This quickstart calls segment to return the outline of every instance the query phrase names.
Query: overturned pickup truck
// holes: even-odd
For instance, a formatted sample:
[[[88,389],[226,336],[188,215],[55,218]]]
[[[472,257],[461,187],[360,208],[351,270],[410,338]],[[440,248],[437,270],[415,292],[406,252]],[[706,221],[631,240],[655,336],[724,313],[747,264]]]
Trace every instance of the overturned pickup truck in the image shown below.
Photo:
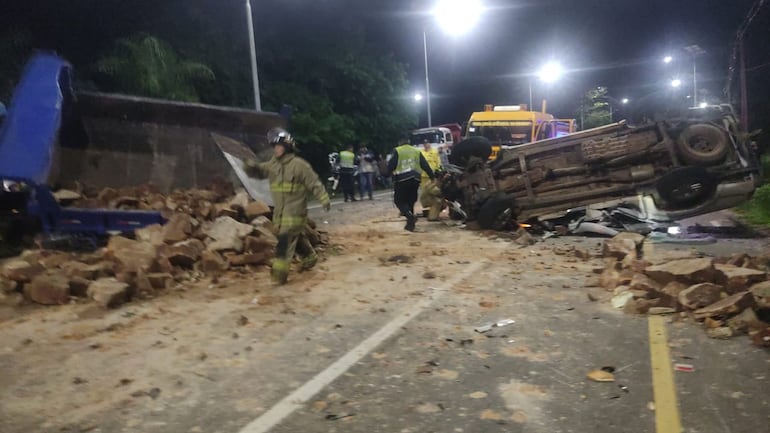
[[[442,191],[446,199],[458,204],[468,219],[477,221],[481,228],[500,230],[515,221],[522,222],[554,215],[575,208],[598,204],[608,207],[620,205],[635,208],[641,217],[650,220],[677,220],[735,206],[750,198],[760,181],[758,160],[748,134],[741,130],[730,106],[723,105],[689,110],[688,115],[634,128],[621,122],[565,136],[502,149],[495,161],[487,162],[492,146],[482,137],[472,137],[456,145],[450,158],[452,163],[442,181]]]

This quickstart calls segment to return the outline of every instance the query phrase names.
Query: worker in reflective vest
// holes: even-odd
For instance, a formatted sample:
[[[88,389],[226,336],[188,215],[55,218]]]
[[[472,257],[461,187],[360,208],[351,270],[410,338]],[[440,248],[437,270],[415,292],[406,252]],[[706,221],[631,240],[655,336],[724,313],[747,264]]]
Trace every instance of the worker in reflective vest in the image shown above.
[[[344,201],[356,201],[354,194],[354,178],[356,169],[355,162],[355,156],[352,145],[348,145],[346,150],[340,152],[340,186],[344,194]]]
[[[274,128],[268,134],[268,141],[273,145],[273,156],[268,162],[246,161],[245,168],[247,174],[256,178],[269,180],[272,197],[274,202],[273,223],[278,232],[278,243],[276,247],[276,256],[272,264],[271,276],[276,283],[283,284],[287,282],[291,260],[296,250],[301,257],[301,266],[303,270],[312,268],[317,262],[318,256],[304,233],[307,222],[307,200],[309,191],[320,203],[327,212],[330,208],[330,199],[318,176],[305,160],[295,155],[296,148],[293,139],[289,133],[281,128]]]
[[[416,204],[421,174],[425,173],[429,179],[433,179],[434,175],[430,166],[418,149],[407,143],[395,148],[388,163],[388,168],[389,172],[393,173],[394,191],[394,203],[400,211],[402,215],[406,217],[407,222],[404,228],[409,231],[415,231],[416,219],[414,212],[414,204]]]

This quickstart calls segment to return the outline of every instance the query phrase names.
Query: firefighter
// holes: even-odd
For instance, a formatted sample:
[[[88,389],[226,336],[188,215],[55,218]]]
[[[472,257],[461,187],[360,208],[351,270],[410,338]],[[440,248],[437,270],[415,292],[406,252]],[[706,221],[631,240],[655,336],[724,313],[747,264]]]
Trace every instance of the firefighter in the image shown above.
[[[355,162],[355,156],[352,145],[348,145],[346,150],[340,152],[340,186],[344,194],[344,201],[356,201],[354,194],[354,178],[356,169]]]
[[[423,217],[431,218],[433,214],[433,220],[437,220],[441,209],[440,201],[437,201],[436,196],[437,185],[427,175],[425,171],[422,172],[420,186],[420,200]],[[428,140],[424,140],[421,152],[431,169],[434,173],[441,168],[441,157],[439,151],[431,146]]]
[[[296,155],[296,146],[290,134],[282,128],[274,128],[268,132],[268,141],[273,147],[273,156],[268,162],[246,161],[245,170],[250,176],[261,179],[268,178],[274,203],[273,223],[278,232],[278,243],[276,247],[276,256],[272,264],[271,276],[276,283],[283,284],[287,281],[290,264],[296,250],[302,258],[301,263],[303,271],[312,268],[317,262],[318,256],[304,233],[307,220],[307,198],[310,191],[328,213],[330,206],[330,199],[317,175],[306,161]]]
[[[433,179],[434,175],[428,163],[418,149],[412,146],[408,142],[395,148],[388,163],[388,172],[393,173],[394,193],[394,202],[402,215],[406,217],[407,222],[404,228],[408,231],[415,231],[416,218],[414,214],[414,205],[417,199],[421,173],[426,173],[429,179]]]

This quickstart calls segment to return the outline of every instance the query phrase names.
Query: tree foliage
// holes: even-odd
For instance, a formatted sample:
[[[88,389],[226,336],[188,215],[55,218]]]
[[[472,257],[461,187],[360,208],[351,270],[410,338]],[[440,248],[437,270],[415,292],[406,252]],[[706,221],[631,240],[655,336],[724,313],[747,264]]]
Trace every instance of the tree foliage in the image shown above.
[[[600,86],[587,91],[581,101],[577,116],[581,121],[581,130],[589,129],[608,124],[612,122],[612,115],[610,103],[608,101],[608,88]]]
[[[106,78],[107,85],[115,90],[137,95],[192,102],[196,102],[200,100],[196,86],[203,82],[215,80],[214,74],[210,68],[200,63],[184,60],[166,43],[155,37],[145,34],[141,34],[130,38],[120,39],[116,42],[111,54],[98,60],[94,66],[96,72]]]

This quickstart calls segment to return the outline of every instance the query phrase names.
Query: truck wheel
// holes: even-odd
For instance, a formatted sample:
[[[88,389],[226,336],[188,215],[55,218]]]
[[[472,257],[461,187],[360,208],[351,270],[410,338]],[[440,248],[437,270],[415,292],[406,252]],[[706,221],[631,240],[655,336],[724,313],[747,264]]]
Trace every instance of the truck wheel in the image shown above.
[[[705,124],[695,124],[685,128],[679,136],[677,142],[677,147],[682,160],[686,163],[692,165],[711,165],[719,163],[723,161],[727,154],[729,146],[729,140],[726,134],[719,128],[713,125]]]
[[[453,146],[451,154],[449,156],[450,163],[465,168],[471,156],[479,157],[482,161],[487,161],[492,153],[492,146],[487,138],[479,136],[474,136],[466,139]]]
[[[716,191],[717,183],[713,176],[708,173],[704,167],[687,167],[674,170],[661,178],[657,183],[656,188],[659,195],[667,204],[669,209],[681,209],[698,205],[710,198]]]
[[[479,211],[477,217],[477,221],[481,229],[490,230],[502,231],[508,226],[515,217],[515,200],[510,196],[500,193],[492,196],[484,202]]]

